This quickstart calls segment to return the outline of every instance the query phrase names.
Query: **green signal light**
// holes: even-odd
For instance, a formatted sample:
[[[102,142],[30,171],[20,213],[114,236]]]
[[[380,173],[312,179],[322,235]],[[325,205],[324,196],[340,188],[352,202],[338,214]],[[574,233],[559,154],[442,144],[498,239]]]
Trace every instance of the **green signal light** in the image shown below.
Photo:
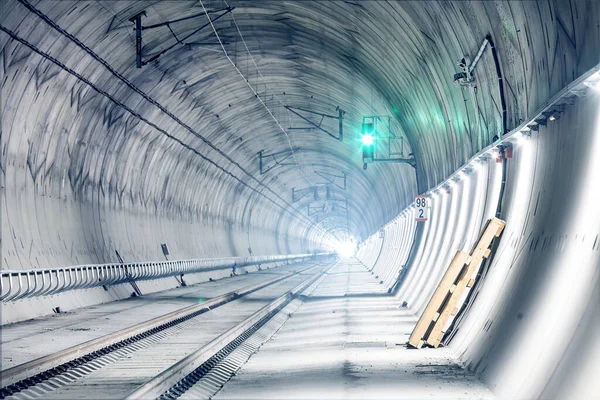
[[[362,135],[361,139],[361,143],[365,146],[371,146],[374,142],[374,138],[372,134],[367,133],[367,134]]]

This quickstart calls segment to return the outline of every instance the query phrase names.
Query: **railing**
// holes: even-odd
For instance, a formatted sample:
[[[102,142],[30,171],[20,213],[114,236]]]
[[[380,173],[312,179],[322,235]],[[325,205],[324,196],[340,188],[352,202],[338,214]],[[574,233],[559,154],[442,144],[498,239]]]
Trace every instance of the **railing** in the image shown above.
[[[0,300],[4,302],[15,301],[26,298],[52,295],[72,290],[114,285],[143,280],[149,280],[194,273],[213,271],[231,268],[235,265],[238,267],[286,261],[303,261],[331,255],[328,253],[282,256],[265,256],[214,258],[174,261],[110,264],[85,265],[61,268],[21,270],[16,271],[10,270],[1,271],[0,289]]]

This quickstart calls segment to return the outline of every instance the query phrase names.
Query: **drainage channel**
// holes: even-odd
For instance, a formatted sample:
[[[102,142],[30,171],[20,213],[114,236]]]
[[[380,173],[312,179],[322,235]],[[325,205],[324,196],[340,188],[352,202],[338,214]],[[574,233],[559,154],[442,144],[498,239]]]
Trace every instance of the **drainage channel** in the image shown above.
[[[2,383],[6,385],[0,389],[0,400],[10,396],[14,398],[33,398],[43,396],[49,392],[66,385],[104,366],[141,349],[146,348],[169,336],[175,335],[193,324],[195,318],[219,307],[310,270],[320,265],[320,263],[267,281],[248,286],[209,300],[199,305],[190,306],[117,332],[90,341],[12,368],[2,372]]]
[[[325,271],[314,275],[264,307],[259,310],[242,322],[166,370],[145,384],[137,388],[125,398],[129,400],[144,398],[157,398],[163,400],[173,400],[181,397],[193,399],[202,398],[209,398],[219,391],[223,386],[270,337],[278,331],[288,318],[302,303],[304,298],[310,294],[320,283],[326,275]]]

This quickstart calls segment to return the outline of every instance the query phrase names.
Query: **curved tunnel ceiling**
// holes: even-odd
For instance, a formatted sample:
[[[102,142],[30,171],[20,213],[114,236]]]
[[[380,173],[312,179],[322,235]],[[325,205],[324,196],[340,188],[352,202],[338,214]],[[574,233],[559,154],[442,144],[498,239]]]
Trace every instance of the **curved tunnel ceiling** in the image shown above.
[[[220,222],[320,242],[331,236],[342,237],[346,232],[359,239],[366,238],[411,202],[414,195],[440,182],[476,152],[540,107],[548,98],[590,66],[581,60],[595,60],[589,45],[563,56],[558,46],[565,34],[577,41],[580,33],[571,17],[585,8],[585,4],[476,2],[300,1],[158,1],[32,2],[13,0],[3,2],[1,41],[4,59],[4,97],[3,124],[11,127],[3,140],[8,162],[23,162],[10,154],[28,154],[26,163],[36,185],[36,175],[41,170],[49,191],[59,194],[67,178],[75,196],[102,205],[101,197],[126,209],[160,208],[179,216],[200,213]],[[416,169],[405,163],[375,163],[364,172],[358,139],[363,115],[392,116],[392,132],[404,140],[404,155],[415,155]],[[459,58],[474,56],[488,33],[495,40],[506,87],[508,124],[504,127],[495,63],[488,49],[475,69],[476,90],[453,84]],[[317,129],[301,130],[308,125],[284,106],[297,107],[333,116],[343,108],[343,143]],[[135,33],[130,18],[145,10],[144,26],[185,19],[142,32],[144,60],[175,46],[139,70],[135,66]],[[338,120],[324,117],[321,126],[337,136]],[[266,172],[261,175],[258,153],[262,151]],[[42,57],[43,53],[56,59],[72,72]],[[318,124],[322,119],[317,115],[304,114]],[[565,21],[560,31],[553,18]],[[305,189],[319,185],[316,195]],[[215,20],[210,26],[203,9]],[[299,200],[292,197],[292,188],[299,192]],[[330,186],[329,200],[323,186]],[[232,12],[218,11],[232,6]]]

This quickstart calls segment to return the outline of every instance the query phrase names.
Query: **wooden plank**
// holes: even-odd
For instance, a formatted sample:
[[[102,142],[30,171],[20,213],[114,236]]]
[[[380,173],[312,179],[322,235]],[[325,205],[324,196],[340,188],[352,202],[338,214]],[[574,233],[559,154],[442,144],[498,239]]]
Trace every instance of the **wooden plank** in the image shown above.
[[[437,319],[439,315],[438,311],[447,296],[453,287],[456,280],[463,267],[469,260],[469,255],[459,251],[455,255],[444,275],[437,288],[412,332],[408,344],[416,348],[420,348],[423,344],[423,340],[421,340],[428,330],[433,321]]]
[[[443,337],[443,329],[457,307],[458,302],[472,277],[477,273],[484,258],[488,252],[489,247],[493,239],[501,233],[505,226],[505,222],[495,217],[487,222],[479,237],[479,239],[471,254],[471,261],[463,269],[457,279],[456,286],[445,306],[425,339],[428,344],[434,347],[438,347]]]

